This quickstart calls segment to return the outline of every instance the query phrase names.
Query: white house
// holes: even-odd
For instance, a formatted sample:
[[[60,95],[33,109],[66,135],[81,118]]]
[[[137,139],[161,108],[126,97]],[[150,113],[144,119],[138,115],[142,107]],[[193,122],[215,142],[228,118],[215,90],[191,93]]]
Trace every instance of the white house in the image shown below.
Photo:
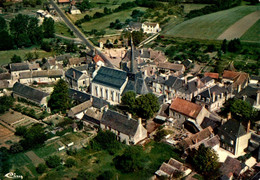
[[[144,22],[146,23],[142,23],[142,28],[145,34],[146,33],[157,33],[161,31],[161,28],[160,28],[158,23],[154,23]]]
[[[81,14],[81,11],[77,8],[75,7],[77,6],[71,6],[70,9],[70,14],[74,14],[73,15],[77,14]]]

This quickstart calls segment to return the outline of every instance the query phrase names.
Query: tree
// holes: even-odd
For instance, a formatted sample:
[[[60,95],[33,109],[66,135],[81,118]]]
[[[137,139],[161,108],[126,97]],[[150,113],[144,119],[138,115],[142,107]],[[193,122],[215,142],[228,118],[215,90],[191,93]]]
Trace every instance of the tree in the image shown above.
[[[88,10],[93,7],[89,0],[83,0],[83,2],[81,3],[77,3],[77,6],[80,11],[85,12],[87,10]]]
[[[96,180],[96,178],[95,174],[84,170],[80,170],[78,173],[77,179],[82,180]]]
[[[41,163],[41,165],[40,163],[36,169],[36,171],[40,174],[44,173],[46,171],[47,167],[44,163]]]
[[[19,126],[17,127],[16,127],[15,131],[16,129],[15,134],[15,135],[20,136],[24,136],[26,134],[27,128],[24,126]]]
[[[224,39],[221,46],[221,51],[222,49],[223,53],[226,53],[227,51],[227,41],[228,40]]]
[[[0,17],[0,33],[2,31],[6,31],[7,29],[7,24],[5,20],[1,15]]]
[[[65,163],[65,166],[69,168],[75,166],[76,165],[76,161],[74,159],[70,158],[68,158]]]
[[[143,151],[141,147],[139,146],[128,146],[127,148],[122,155],[120,155],[116,156],[113,160],[113,164],[114,163],[116,168],[121,171],[125,173],[128,173],[136,171],[143,168],[143,163],[144,161],[142,153]]]
[[[28,129],[23,137],[24,137],[24,139],[20,141],[20,142],[22,146],[25,150],[44,143],[44,142],[47,138],[46,133],[45,135],[44,129],[41,124],[35,124]]]
[[[159,131],[158,131],[155,136],[154,139],[154,140],[158,142],[162,140],[167,134],[167,132],[163,129]]]
[[[104,172],[100,174],[97,178],[97,180],[108,180],[115,179],[115,173],[112,171],[104,171]]]
[[[228,51],[231,52],[240,52],[242,48],[242,46],[240,40],[241,39],[236,38],[232,40],[228,43]]]
[[[47,52],[50,52],[51,50],[51,46],[48,42],[44,41],[42,41],[41,44],[41,49]]]
[[[13,105],[14,101],[14,97],[13,99],[11,96],[4,96],[0,97],[0,114],[2,114],[9,110]]]
[[[144,34],[142,30],[138,31],[134,31],[132,32],[133,44],[136,46],[143,41],[144,37]]]
[[[218,157],[214,150],[213,150],[209,147],[205,147],[204,144],[201,144],[198,150],[195,150],[194,155],[190,158],[192,158],[192,162],[193,166],[197,172],[201,173],[204,176],[211,179],[213,178],[217,178],[217,177],[219,170],[220,165],[218,161]]]
[[[113,132],[107,131],[99,131],[97,135],[90,143],[91,147],[94,149],[98,150],[103,149],[107,151],[111,154],[113,154],[117,152],[119,150],[120,146],[119,142],[117,140],[116,136]]]
[[[136,100],[136,104],[135,109],[138,116],[144,118],[151,118],[154,114],[156,112],[159,110],[159,106],[158,99],[154,94],[150,93],[148,94],[139,96]]]
[[[33,59],[33,53],[29,52],[25,54],[25,60],[30,61]]]
[[[3,30],[1,31],[0,29],[0,50],[8,50],[13,48],[13,39],[12,37],[7,30]]]
[[[128,111],[131,113],[134,113],[135,111],[134,112],[136,100],[136,93],[133,91],[129,91],[125,93],[121,99],[121,102],[122,104],[127,106],[128,107]]]
[[[233,117],[238,120],[240,121],[244,121],[248,122],[249,120],[253,121],[254,120],[253,116],[254,118],[254,111],[252,106],[247,102],[240,99],[235,99],[235,100],[231,102],[230,109],[231,112]]]
[[[15,54],[14,54],[12,58],[11,59],[11,63],[21,63],[22,61],[21,57]]]
[[[61,164],[61,160],[59,156],[55,155],[51,156],[49,156],[46,161],[46,165],[50,168],[56,168],[57,167]]]
[[[54,24],[54,20],[51,18],[44,18],[43,25],[42,23],[43,29],[43,33],[45,38],[52,38],[54,37],[55,29]]]
[[[61,111],[61,112],[65,113],[66,111],[70,106],[71,101],[70,100],[68,90],[68,86],[66,82],[62,79],[61,79],[55,84],[54,89],[50,97],[50,100],[48,101],[48,105],[51,109],[53,112],[57,112]]]
[[[16,143],[10,146],[10,152],[14,154],[17,153],[22,152],[23,151],[23,147],[20,145],[22,144]]]

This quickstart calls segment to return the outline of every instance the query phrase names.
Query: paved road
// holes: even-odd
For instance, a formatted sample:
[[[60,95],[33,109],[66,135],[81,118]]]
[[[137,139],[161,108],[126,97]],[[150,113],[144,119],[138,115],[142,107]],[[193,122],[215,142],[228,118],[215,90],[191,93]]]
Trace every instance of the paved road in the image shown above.
[[[81,39],[84,44],[86,44],[86,46],[93,50],[96,50],[97,54],[99,54],[104,60],[107,65],[107,66],[112,67],[113,67],[113,66],[103,53],[96,48],[95,48],[93,44],[88,40],[87,39],[83,33],[76,27],[75,26],[66,16],[53,0],[50,0],[50,2],[53,6],[54,8],[62,19],[63,19],[67,26],[74,32],[77,37]]]

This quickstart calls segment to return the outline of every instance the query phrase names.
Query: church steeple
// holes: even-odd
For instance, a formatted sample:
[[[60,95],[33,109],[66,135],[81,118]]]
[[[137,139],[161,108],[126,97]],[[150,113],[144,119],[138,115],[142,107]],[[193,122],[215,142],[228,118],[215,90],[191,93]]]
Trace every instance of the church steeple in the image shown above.
[[[131,35],[131,65],[130,72],[134,74],[135,73],[137,72],[136,68],[136,64],[134,54],[134,50],[133,39]]]

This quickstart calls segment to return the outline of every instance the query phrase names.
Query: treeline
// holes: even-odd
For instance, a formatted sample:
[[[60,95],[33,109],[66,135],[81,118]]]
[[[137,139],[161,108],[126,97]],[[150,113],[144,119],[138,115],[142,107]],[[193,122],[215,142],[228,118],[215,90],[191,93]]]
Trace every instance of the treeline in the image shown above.
[[[231,8],[237,6],[241,4],[241,0],[216,0],[214,4],[209,6],[204,6],[206,7],[197,10],[193,10],[189,12],[186,16],[186,18],[190,19],[196,17],[212,13],[223,10]],[[209,0],[201,0],[206,2]],[[200,0],[197,1],[200,2]]]
[[[33,45],[39,45],[42,41],[43,38],[50,38],[54,37],[54,21],[50,18],[45,18],[42,25],[38,26],[38,19],[34,17],[30,17],[27,15],[18,14],[15,18],[10,21],[9,27],[7,24],[4,18],[0,16],[0,50],[6,50],[15,49],[23,47],[29,47]]]

